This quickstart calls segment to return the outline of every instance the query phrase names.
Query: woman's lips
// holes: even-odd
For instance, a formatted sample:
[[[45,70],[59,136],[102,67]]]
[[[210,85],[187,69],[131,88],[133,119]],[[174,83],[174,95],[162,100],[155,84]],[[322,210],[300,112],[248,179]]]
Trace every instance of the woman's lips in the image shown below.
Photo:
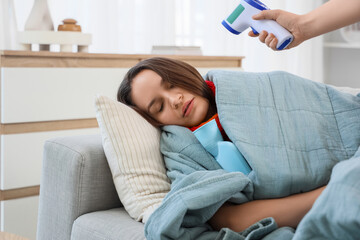
[[[193,107],[194,99],[195,98],[191,99],[190,101],[185,102],[185,103],[182,109],[183,113],[183,117],[185,117],[189,115]]]

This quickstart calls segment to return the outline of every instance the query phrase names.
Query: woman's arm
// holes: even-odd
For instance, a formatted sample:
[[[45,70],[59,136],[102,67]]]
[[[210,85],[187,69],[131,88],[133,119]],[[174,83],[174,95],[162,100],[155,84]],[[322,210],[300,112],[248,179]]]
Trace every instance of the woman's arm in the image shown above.
[[[253,19],[257,20],[266,19],[271,19],[276,21],[285,28],[289,30],[293,34],[294,38],[293,42],[287,47],[290,48],[295,47],[304,41],[320,35],[354,23],[360,21],[360,0],[331,0],[305,15],[299,15],[281,10],[267,10],[263,11],[258,14],[253,16]],[[259,40],[274,50],[276,49],[277,40],[273,34],[269,34],[264,31],[259,35],[255,35],[251,30],[248,34],[253,37],[259,36]]]
[[[209,221],[209,224],[216,230],[226,227],[238,232],[245,230],[248,227],[260,220],[267,217],[273,217],[278,225],[279,227],[288,226],[295,228],[304,216],[311,208],[313,204],[325,187],[322,187],[309,192],[297,194],[282,198],[274,199],[256,200],[238,205],[234,205],[226,202],[215,214]]]

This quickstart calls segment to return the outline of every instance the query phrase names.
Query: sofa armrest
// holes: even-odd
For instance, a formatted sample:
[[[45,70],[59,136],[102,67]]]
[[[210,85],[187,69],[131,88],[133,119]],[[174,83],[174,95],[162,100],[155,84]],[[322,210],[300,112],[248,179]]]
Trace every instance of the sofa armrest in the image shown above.
[[[100,135],[87,135],[83,136],[77,136],[57,138],[46,141],[44,148],[43,162],[40,191],[37,240],[62,239],[70,239],[73,222],[80,216],[86,213],[120,207],[121,203],[119,199],[113,182],[112,177],[102,146]]]

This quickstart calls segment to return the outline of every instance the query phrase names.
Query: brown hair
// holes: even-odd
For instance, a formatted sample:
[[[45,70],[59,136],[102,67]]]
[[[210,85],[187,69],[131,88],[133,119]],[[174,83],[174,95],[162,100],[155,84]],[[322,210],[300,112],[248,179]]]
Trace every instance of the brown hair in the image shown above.
[[[209,102],[209,112],[213,115],[216,111],[215,99],[212,92],[198,71],[190,65],[184,62],[178,60],[160,57],[154,57],[142,61],[137,64],[128,71],[120,85],[117,95],[117,100],[131,107],[135,110],[151,123],[155,126],[161,126],[162,124],[157,121],[146,112],[141,110],[132,102],[131,95],[131,83],[135,76],[143,70],[148,69],[154,71],[161,77],[163,81],[180,88],[185,89],[194,94],[206,98]]]

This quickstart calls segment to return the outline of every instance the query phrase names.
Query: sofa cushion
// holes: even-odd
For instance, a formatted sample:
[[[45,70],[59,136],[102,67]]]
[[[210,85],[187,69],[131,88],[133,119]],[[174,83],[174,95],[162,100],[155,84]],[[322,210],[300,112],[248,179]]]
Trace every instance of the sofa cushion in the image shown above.
[[[84,239],[89,240],[116,240],[120,239],[135,240],[141,240],[145,239],[144,232],[144,224],[136,221],[130,217],[124,208],[115,208],[110,210],[94,212],[82,215],[75,221],[72,229],[71,240],[80,240]]]
[[[127,106],[121,103],[104,96],[97,96],[95,103],[96,107],[96,115],[101,132],[103,145],[105,154],[109,163],[113,178],[120,200],[132,218],[145,223],[148,218],[151,214],[161,203],[161,202],[170,189],[170,181],[167,176],[163,158],[160,152],[160,130],[154,127],[150,124],[134,110]]]

